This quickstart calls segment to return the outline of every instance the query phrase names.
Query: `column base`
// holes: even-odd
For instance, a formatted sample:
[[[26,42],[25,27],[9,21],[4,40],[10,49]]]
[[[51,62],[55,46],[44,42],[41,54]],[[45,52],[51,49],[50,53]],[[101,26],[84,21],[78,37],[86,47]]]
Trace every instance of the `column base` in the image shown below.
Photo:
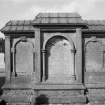
[[[72,75],[72,80],[76,80],[76,75]]]
[[[13,77],[17,77],[17,73],[16,72],[12,72],[11,76]]]

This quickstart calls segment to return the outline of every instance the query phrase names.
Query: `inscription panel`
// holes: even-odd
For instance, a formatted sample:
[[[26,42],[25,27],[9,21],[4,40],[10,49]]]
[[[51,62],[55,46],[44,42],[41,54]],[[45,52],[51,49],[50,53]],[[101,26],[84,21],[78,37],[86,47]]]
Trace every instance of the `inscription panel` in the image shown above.
[[[72,52],[73,48],[71,44],[65,37],[60,36],[56,36],[52,38],[47,42],[46,47],[47,52],[46,55],[46,74],[48,81],[49,82],[64,83],[69,83],[71,81],[73,73],[74,73],[74,57]]]
[[[21,43],[17,44],[16,49],[16,70],[17,74],[23,74],[21,73],[25,74],[23,73],[27,74],[31,74],[33,71],[33,48],[31,44],[27,42],[19,42]]]
[[[105,38],[92,37],[90,38],[86,38],[85,41],[86,42],[85,45],[85,66],[86,70],[85,75],[85,82],[88,83],[94,83],[105,82],[105,75],[104,77],[105,71]]]

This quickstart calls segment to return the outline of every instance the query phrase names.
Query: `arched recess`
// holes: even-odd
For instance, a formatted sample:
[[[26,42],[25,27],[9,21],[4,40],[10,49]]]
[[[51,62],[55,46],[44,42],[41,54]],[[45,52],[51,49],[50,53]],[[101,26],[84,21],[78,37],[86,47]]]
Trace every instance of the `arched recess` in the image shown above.
[[[95,38],[92,39],[86,42],[85,47],[85,67],[87,72],[100,72],[104,70],[105,66],[105,60],[104,62],[105,59],[104,54],[105,56],[105,52],[104,49],[105,51],[103,43],[99,40],[98,40]]]
[[[34,58],[33,60],[34,56],[34,51],[33,53],[34,44],[27,39],[28,38],[23,37],[21,38],[14,44],[13,49],[13,74],[15,74],[15,76],[21,75],[32,74],[34,70]]]
[[[74,44],[71,38],[69,41],[67,38],[63,36],[57,36],[59,35],[51,37],[46,43],[45,48],[45,50],[41,52],[44,53],[43,57],[45,56],[45,58],[43,58],[43,68],[44,69],[46,70],[43,70],[43,73],[44,80],[49,82],[56,83],[67,83],[72,81],[72,77],[75,76],[75,58],[74,54],[75,50]]]

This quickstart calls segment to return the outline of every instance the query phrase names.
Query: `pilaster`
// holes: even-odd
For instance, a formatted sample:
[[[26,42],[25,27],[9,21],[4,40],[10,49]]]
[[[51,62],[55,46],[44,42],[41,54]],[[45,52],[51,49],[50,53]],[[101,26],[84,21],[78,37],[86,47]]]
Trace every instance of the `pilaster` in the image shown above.
[[[35,74],[36,82],[40,82],[41,80],[41,51],[39,50],[41,50],[40,46],[41,48],[40,41],[40,29],[36,28],[35,29]]]
[[[10,40],[10,36],[5,36],[5,67],[6,77],[8,81],[10,79],[11,69],[11,49]]]
[[[81,30],[82,29],[78,28],[76,30],[76,51],[77,49],[76,56],[76,61],[75,59],[76,63],[76,72],[78,76],[78,82],[81,83],[82,83],[82,35]]]

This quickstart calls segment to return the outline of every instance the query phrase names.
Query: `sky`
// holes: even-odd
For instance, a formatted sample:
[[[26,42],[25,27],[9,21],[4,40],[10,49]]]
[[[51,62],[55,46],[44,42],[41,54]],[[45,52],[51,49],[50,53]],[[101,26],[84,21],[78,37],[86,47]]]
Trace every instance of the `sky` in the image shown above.
[[[105,20],[105,0],[0,0],[0,29],[10,20],[30,20],[34,19],[36,15],[40,12],[75,12],[79,13],[82,17],[83,19],[96,20]],[[0,32],[0,37],[4,37],[5,36],[1,33]]]

